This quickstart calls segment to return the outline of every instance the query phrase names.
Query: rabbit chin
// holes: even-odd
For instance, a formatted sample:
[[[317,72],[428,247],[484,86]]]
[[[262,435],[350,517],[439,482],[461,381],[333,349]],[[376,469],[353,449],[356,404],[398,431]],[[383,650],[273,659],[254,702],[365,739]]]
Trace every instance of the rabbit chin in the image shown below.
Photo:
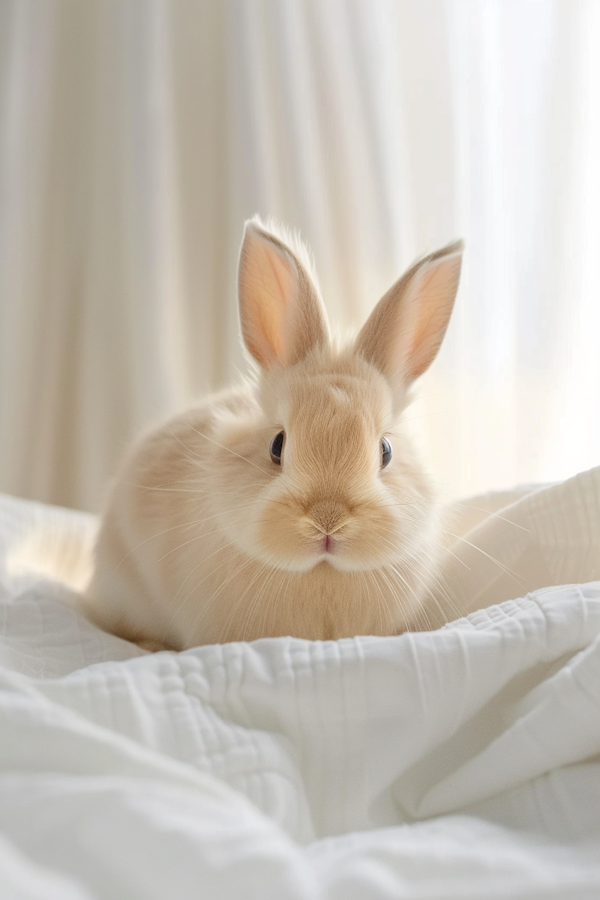
[[[355,572],[377,570],[399,561],[405,554],[400,552],[393,556],[387,552],[376,554],[370,552],[361,554],[358,548],[354,552],[340,541],[333,539],[329,548],[324,549],[324,538],[317,540],[310,546],[293,550],[274,543],[270,546],[266,541],[260,547],[244,548],[255,558],[270,565],[274,568],[296,573],[307,572],[319,566],[328,566],[340,572]]]

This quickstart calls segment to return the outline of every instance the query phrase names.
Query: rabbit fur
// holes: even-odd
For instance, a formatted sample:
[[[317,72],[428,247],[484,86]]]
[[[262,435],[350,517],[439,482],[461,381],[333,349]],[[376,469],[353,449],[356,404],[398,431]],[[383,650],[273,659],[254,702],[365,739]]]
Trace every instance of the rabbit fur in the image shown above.
[[[246,223],[239,264],[239,303],[242,338],[254,365],[248,382],[210,397],[161,425],[136,444],[119,471],[103,517],[95,550],[94,573],[85,596],[86,612],[100,627],[152,649],[185,649],[196,645],[286,635],[309,639],[334,639],[361,634],[387,635],[422,626],[440,544],[437,494],[402,421],[412,383],[433,361],[446,330],[459,282],[463,243],[457,241],[419,261],[384,295],[353,342],[340,345],[330,338],[326,315],[308,254],[298,239],[256,217]],[[283,431],[281,461],[270,457],[271,442]],[[392,460],[383,468],[382,438],[392,447]]]

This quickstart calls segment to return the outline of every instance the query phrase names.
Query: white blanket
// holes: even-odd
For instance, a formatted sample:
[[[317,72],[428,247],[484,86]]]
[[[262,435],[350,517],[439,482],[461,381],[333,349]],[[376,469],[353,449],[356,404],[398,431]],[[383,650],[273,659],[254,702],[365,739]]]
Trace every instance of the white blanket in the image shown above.
[[[434,632],[325,642],[279,639],[199,648],[182,653],[150,654],[94,628],[71,606],[69,589],[26,569],[24,548],[35,546],[40,530],[67,556],[93,535],[93,518],[4,497],[0,510],[0,898],[75,900],[165,900],[417,898],[599,898],[600,884],[600,468],[525,497],[454,543],[443,573],[454,602],[468,600],[472,607],[505,601]]]

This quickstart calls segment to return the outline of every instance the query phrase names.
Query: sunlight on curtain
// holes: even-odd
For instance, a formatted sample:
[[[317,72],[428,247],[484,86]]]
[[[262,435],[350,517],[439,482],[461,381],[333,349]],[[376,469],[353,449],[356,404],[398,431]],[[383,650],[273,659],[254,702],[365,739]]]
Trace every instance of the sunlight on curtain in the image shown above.
[[[600,325],[600,280],[593,246],[600,240],[598,161],[598,133],[600,126],[600,83],[597,56],[600,34],[600,9],[597,3],[529,2],[486,3],[452,2],[447,5],[454,107],[453,120],[458,162],[456,177],[460,230],[467,236],[469,251],[467,270],[454,321],[438,367],[430,375],[425,394],[430,436],[449,452],[448,462],[438,459],[446,482],[463,493],[518,482],[559,479],[598,463],[600,456],[600,432],[596,414],[600,381],[600,358],[592,343]]]
[[[236,376],[243,363],[237,336],[235,269],[244,218],[258,211],[298,227],[313,249],[330,317],[344,329],[356,326],[413,257],[463,235],[468,248],[457,306],[444,347],[409,414],[448,496],[527,482],[560,479],[600,461],[599,385],[600,278],[595,249],[600,243],[600,5],[594,0],[185,0],[46,0],[4,0],[0,16],[0,490],[95,510],[124,446],[138,430]]]

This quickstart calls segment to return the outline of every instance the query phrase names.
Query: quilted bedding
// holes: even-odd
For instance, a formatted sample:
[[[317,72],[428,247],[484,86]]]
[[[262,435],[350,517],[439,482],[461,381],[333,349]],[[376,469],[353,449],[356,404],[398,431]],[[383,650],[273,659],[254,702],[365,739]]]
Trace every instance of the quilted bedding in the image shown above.
[[[58,557],[87,553],[96,522],[90,516],[8,498],[0,501],[0,898],[26,900],[159,900],[254,898],[281,900],[389,898],[600,898],[600,468],[561,484],[526,494],[455,542],[444,566],[444,580],[456,603],[467,600],[475,612],[434,632],[320,642],[282,638],[153,654],[96,629],[76,610],[76,595],[63,584],[44,576],[39,534]]]

